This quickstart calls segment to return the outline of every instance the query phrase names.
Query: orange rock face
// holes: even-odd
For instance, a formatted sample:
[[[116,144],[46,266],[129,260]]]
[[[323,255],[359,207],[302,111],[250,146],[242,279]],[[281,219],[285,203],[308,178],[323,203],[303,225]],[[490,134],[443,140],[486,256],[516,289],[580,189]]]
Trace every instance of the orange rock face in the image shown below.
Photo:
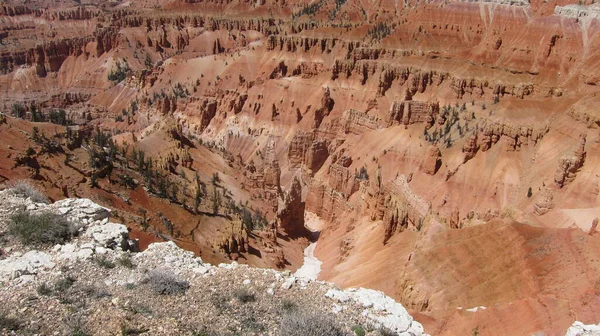
[[[423,317],[427,333],[469,336],[477,326],[481,334],[561,334],[576,319],[590,324],[600,321],[596,261],[600,259],[595,231],[600,210],[600,97],[600,23],[594,4],[569,1],[374,2],[348,1],[306,3],[297,1],[131,1],[117,6],[102,2],[78,6],[7,0],[0,7],[0,133],[5,144],[0,146],[0,182],[27,177],[45,189],[51,198],[86,197],[114,209],[144,243],[171,238],[214,264],[232,259],[262,267],[299,268],[311,233],[305,228],[315,216],[320,222],[316,257],[323,261],[321,278],[346,286],[364,286],[383,290]],[[113,144],[96,133],[105,132]]]

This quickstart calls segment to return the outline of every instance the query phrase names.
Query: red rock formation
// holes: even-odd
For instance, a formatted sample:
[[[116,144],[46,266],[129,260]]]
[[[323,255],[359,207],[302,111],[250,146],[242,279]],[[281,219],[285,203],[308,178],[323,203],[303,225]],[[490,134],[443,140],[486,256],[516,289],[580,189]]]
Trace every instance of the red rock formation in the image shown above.
[[[432,103],[408,100],[400,102],[396,101],[391,105],[388,122],[388,126],[396,124],[408,125],[418,123],[424,123],[428,129],[434,124],[435,119],[439,113],[439,103],[437,102]]]
[[[459,229],[462,227],[462,223],[460,222],[459,211],[457,208],[455,208],[450,215],[448,219],[448,227],[452,229]]]
[[[371,116],[364,112],[359,111],[357,110],[351,109],[345,111],[339,121],[342,131],[346,134],[350,133],[358,135],[362,134],[366,132],[380,128],[381,123],[379,119],[375,116]]]
[[[586,136],[582,134],[579,139],[579,143],[577,147],[571,156],[564,156],[560,158],[556,171],[555,175],[554,180],[557,186],[561,188],[566,184],[570,182],[575,179],[577,172],[583,165],[585,161],[586,155],[585,148],[586,140]]]
[[[596,232],[599,221],[599,219],[595,217],[590,228],[589,233],[591,235],[595,234]]]
[[[441,165],[441,153],[438,147],[432,144],[427,150],[425,155],[421,164],[421,168],[424,172],[428,174],[433,175],[437,172]]]
[[[308,232],[304,225],[304,220],[305,204],[302,200],[302,187],[300,181],[297,177],[294,177],[289,191],[285,193],[284,197],[280,202],[278,212],[279,227],[291,236],[307,236]]]
[[[327,86],[324,90],[323,96],[321,100],[321,105],[315,111],[313,126],[313,128],[319,128],[323,120],[332,110],[334,106],[335,102],[330,96],[330,91]]]
[[[553,208],[554,208],[553,193],[551,189],[545,186],[539,194],[537,199],[534,205],[534,214],[540,216],[545,214]]]
[[[505,139],[507,151],[518,150],[523,146],[528,145],[530,141],[535,145],[549,130],[548,126],[537,127],[526,125],[515,125],[507,121],[497,122],[487,123],[481,127],[481,131],[482,135],[481,140],[481,147],[482,151],[486,151],[491,148],[491,146],[499,142],[503,138]]]
[[[216,114],[217,108],[217,102],[213,99],[209,98],[205,98],[201,103],[200,108],[200,127],[199,131],[202,132],[210,123]]]
[[[463,163],[465,163],[469,160],[474,157],[477,152],[479,148],[478,144],[477,143],[477,135],[476,131],[473,135],[468,138],[466,142],[463,146],[462,151],[464,155]]]

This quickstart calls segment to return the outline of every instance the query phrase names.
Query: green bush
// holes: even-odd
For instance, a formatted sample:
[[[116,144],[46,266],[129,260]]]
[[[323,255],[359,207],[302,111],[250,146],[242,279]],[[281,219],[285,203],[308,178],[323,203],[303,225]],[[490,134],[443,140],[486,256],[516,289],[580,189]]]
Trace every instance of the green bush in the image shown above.
[[[362,326],[358,325],[356,325],[352,327],[352,331],[354,332],[356,336],[364,336],[366,335],[366,331],[365,330]]]
[[[72,236],[74,232],[72,224],[67,220],[61,216],[50,212],[45,212],[34,214],[25,211],[21,211],[11,216],[8,228],[8,233],[18,238],[23,244],[30,245],[53,244],[61,244],[69,240]]]

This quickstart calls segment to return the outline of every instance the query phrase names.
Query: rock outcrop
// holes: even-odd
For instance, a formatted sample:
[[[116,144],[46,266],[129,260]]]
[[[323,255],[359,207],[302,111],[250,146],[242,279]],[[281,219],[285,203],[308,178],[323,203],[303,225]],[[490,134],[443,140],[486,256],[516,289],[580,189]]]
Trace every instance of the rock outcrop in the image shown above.
[[[427,150],[425,155],[421,164],[421,169],[426,173],[430,175],[435,175],[441,166],[441,153],[438,147],[432,144]]]
[[[391,106],[389,115],[388,124],[390,126],[395,124],[408,125],[418,123],[424,123],[426,128],[430,128],[434,123],[436,118],[439,113],[439,103],[435,102],[426,102],[409,100],[399,101],[401,102],[395,101]]]
[[[288,158],[290,167],[295,168],[305,167],[311,175],[315,173],[323,166],[329,155],[329,140],[316,140],[313,132],[303,132],[299,131],[293,137],[288,149]]]
[[[534,207],[534,214],[540,216],[545,214],[554,208],[553,191],[549,188],[545,186],[539,194],[535,202]]]
[[[474,134],[469,137],[465,143],[462,148],[462,153],[463,151],[464,155],[463,163],[465,163],[471,159],[475,156],[479,148],[479,147],[477,143],[477,133],[475,132]]]
[[[304,225],[305,202],[302,201],[302,186],[300,180],[296,177],[293,178],[289,191],[285,192],[283,199],[280,200],[278,210],[279,227],[291,236],[305,236],[308,232]]]
[[[555,173],[554,180],[557,186],[561,188],[566,184],[567,184],[575,179],[577,172],[583,165],[585,161],[586,155],[585,147],[586,141],[586,136],[582,134],[579,139],[579,143],[572,155],[566,156],[561,157],[559,161],[558,166]]]

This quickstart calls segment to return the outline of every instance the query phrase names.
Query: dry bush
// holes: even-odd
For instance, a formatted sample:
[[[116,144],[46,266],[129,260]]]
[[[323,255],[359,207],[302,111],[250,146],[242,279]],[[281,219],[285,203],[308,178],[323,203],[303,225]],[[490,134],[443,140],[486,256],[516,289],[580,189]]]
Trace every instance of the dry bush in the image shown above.
[[[342,328],[332,318],[325,315],[321,315],[301,313],[293,314],[284,315],[281,321],[280,330],[280,336],[344,336],[349,335],[340,329]]]
[[[149,284],[151,288],[156,294],[165,295],[171,295],[184,293],[190,286],[188,282],[180,279],[171,274],[164,270],[152,270],[148,275],[144,282]]]
[[[14,193],[18,195],[23,197],[30,198],[33,202],[38,203],[48,203],[49,201],[47,197],[36,187],[27,181],[25,180],[17,180],[15,181],[11,181],[5,184],[5,188],[10,190]]]

